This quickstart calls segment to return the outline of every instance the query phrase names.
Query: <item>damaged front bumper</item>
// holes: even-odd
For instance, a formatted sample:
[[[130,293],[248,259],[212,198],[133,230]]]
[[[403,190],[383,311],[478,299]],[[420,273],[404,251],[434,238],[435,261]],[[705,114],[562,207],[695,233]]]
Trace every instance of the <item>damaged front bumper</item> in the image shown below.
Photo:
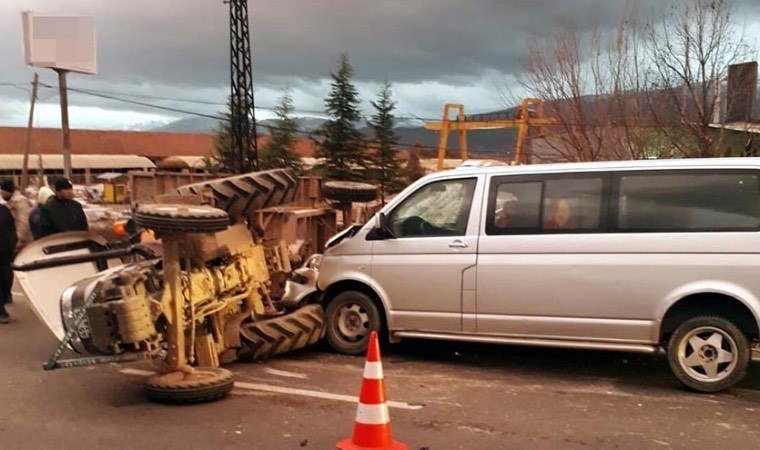
[[[319,292],[317,285],[317,281],[322,254],[315,254],[308,258],[302,267],[295,269],[290,277],[286,282],[284,293],[281,299],[277,302],[279,307],[286,309],[294,309],[306,303],[311,297]]]

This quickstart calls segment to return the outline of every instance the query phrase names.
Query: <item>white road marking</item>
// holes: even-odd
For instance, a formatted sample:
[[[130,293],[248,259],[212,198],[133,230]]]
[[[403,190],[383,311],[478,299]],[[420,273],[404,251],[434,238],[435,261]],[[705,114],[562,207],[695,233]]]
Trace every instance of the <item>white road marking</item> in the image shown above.
[[[129,375],[144,376],[149,376],[154,374],[155,372],[151,371],[135,369],[127,368],[119,370],[121,373]]]
[[[265,368],[264,371],[270,374],[289,378],[308,379],[308,375],[300,373],[286,371],[269,368]]]
[[[235,388],[267,392],[281,394],[301,396],[353,403],[359,403],[359,398],[354,396],[309,390],[283,387],[276,386],[259,383],[239,382],[235,382]],[[391,401],[386,401],[387,407],[408,410],[418,410],[423,408],[423,405],[411,404],[405,402]],[[155,372],[137,369],[126,368],[119,371],[123,374],[141,376],[149,376]]]
[[[235,387],[252,390],[294,395],[355,403],[359,401],[358,397],[340,394],[300,389],[281,387],[257,383],[239,382],[235,382]],[[423,408],[423,405],[410,404],[405,402],[387,401],[386,403],[388,407],[410,410],[418,410]]]
[[[559,389],[558,392],[570,394],[591,394],[612,396],[621,397],[633,397],[635,394],[623,391],[615,387],[609,386],[592,386],[580,387],[575,387],[564,389]]]
[[[24,294],[20,292],[12,292],[12,295],[15,296],[23,296]]]

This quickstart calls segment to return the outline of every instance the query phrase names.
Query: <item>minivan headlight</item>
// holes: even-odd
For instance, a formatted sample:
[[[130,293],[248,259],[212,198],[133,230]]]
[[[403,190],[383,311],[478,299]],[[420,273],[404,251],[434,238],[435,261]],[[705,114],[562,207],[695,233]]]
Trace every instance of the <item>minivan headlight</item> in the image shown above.
[[[305,267],[316,270],[319,270],[321,263],[322,259],[322,255],[320,254],[315,254],[310,257],[307,261],[305,265]]]

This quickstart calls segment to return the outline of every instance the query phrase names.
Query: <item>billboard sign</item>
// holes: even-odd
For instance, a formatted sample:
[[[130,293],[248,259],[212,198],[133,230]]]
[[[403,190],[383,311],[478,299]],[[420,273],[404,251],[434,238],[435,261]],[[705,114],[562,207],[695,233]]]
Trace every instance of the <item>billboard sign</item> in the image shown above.
[[[96,75],[97,69],[94,17],[72,16],[53,16],[26,11],[22,13],[25,63],[30,66],[55,69]]]

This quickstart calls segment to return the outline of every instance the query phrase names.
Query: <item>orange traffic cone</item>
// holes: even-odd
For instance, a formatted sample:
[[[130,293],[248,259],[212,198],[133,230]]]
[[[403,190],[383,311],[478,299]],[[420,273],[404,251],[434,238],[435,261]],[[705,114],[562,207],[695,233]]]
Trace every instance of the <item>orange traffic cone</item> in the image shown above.
[[[393,440],[385,392],[384,380],[377,333],[371,332],[364,370],[364,374],[353,434],[353,438],[340,441],[336,445],[337,450],[409,450],[406,445]]]

